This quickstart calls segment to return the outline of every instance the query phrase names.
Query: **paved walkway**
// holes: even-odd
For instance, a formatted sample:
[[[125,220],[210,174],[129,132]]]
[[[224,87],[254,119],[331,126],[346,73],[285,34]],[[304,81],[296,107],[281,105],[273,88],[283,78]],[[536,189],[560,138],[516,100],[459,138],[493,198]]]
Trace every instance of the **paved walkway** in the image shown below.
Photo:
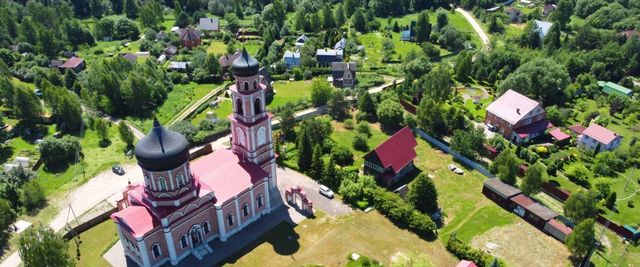
[[[471,25],[472,27],[476,32],[481,40],[483,44],[483,48],[485,49],[489,49],[490,43],[490,39],[479,24],[472,15],[465,10],[461,8],[456,8],[455,11],[461,13],[465,18]]]
[[[195,112],[198,108],[200,106],[206,102],[212,97],[219,92],[225,89],[225,85],[222,85],[212,90],[203,97],[191,105],[187,107],[181,111],[173,118],[166,124],[172,124],[179,121],[183,120],[188,117],[191,113]]]

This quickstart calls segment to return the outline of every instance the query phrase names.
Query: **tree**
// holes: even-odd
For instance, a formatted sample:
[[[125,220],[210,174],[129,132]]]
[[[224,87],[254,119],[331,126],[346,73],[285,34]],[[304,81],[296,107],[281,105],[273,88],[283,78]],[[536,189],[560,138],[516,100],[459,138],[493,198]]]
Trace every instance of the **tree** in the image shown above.
[[[542,43],[540,31],[542,30],[532,21],[531,21],[529,22],[528,22],[524,29],[520,38],[520,45],[524,47],[533,48],[538,48],[540,47]]]
[[[541,185],[545,182],[547,173],[545,167],[539,161],[531,166],[526,170],[524,178],[520,187],[525,194],[530,195],[538,194],[541,190]]]
[[[444,26],[448,25],[448,11],[442,8],[439,8],[436,12],[436,29],[439,30],[443,28],[444,28]]]
[[[319,79],[317,79],[312,82],[312,87],[311,96],[313,105],[317,107],[320,106],[325,105],[329,100],[331,98],[333,89],[331,87],[327,82]]]
[[[150,28],[157,29],[158,24],[162,23],[164,19],[163,20],[162,8],[157,1],[148,1],[143,4],[139,13],[141,22],[143,26]]]
[[[360,133],[358,134],[356,134],[353,138],[352,144],[354,149],[365,152],[369,150],[369,148],[367,142],[368,137],[364,134]]]
[[[439,209],[437,200],[438,196],[437,191],[434,184],[432,180],[427,174],[421,173],[409,185],[409,191],[407,195],[407,200],[412,203],[417,210],[426,214],[432,214]]]
[[[298,158],[297,162],[299,171],[306,172],[311,166],[313,158],[313,154],[311,142],[307,135],[307,131],[301,130],[297,137],[297,142]]]
[[[510,148],[506,148],[497,156],[492,165],[492,170],[496,170],[501,181],[511,185],[514,185],[516,181],[516,177],[519,167],[519,163],[516,155]]]
[[[571,234],[567,237],[566,244],[569,250],[574,258],[579,259],[583,258],[589,251],[595,242],[596,241],[595,236],[594,227],[595,221],[592,219],[586,219],[585,221],[579,222],[573,230]]]
[[[295,127],[295,121],[294,112],[292,108],[284,108],[279,112],[281,132],[285,140],[292,140],[295,136],[294,125]]]
[[[324,185],[328,186],[329,188],[336,189],[340,186],[341,179],[339,176],[338,171],[336,167],[336,163],[332,156],[330,157],[328,162],[323,171],[323,173],[321,181]]]
[[[458,152],[464,156],[471,158],[475,158],[478,151],[481,151],[485,136],[483,128],[478,126],[467,130],[455,130],[452,138],[451,139],[451,149]]]
[[[556,20],[557,23],[559,23],[562,29],[566,29],[566,25],[570,20],[572,13],[573,15],[574,9],[573,4],[571,0],[560,0],[558,3],[557,7],[553,12],[551,15],[552,19]]]
[[[435,68],[430,71],[427,75],[421,78],[424,89],[425,96],[433,100],[438,103],[443,103],[451,97],[452,91],[450,83],[451,77],[447,65],[441,64]]]
[[[498,89],[499,92],[504,92],[510,89],[515,90],[523,94],[543,102],[545,106],[556,103],[560,104],[564,104],[564,98],[563,91],[569,83],[569,76],[567,70],[563,65],[556,63],[553,59],[543,58],[535,58],[523,64],[514,72],[507,77],[504,81],[499,84]]]
[[[417,109],[417,119],[419,127],[436,136],[442,136],[447,130],[444,119],[442,114],[443,112],[442,103],[437,103],[432,99],[427,98],[423,98],[420,103]]]
[[[18,252],[25,267],[38,266],[42,266],[45,262],[47,266],[75,266],[74,262],[68,253],[68,244],[61,236],[57,234],[50,228],[42,224],[37,224],[26,229],[20,236],[18,243]]]
[[[126,145],[127,150],[128,149],[133,148],[134,136],[133,132],[132,131],[124,121],[120,121],[118,128],[119,134],[122,140]]]
[[[589,191],[580,191],[569,196],[569,197],[565,202],[563,206],[565,216],[573,220],[574,222],[579,223],[585,220],[594,218],[597,214],[596,199],[595,194]]]
[[[419,15],[416,24],[415,28],[416,38],[416,42],[420,44],[428,40],[431,33],[431,25],[429,21],[429,16],[427,11],[422,11]]]
[[[462,51],[458,56],[456,60],[455,69],[455,73],[457,81],[462,82],[468,82],[471,74],[472,66],[472,56],[468,53],[466,51]]]
[[[46,202],[46,198],[42,186],[35,180],[31,180],[25,184],[22,189],[21,197],[21,201],[24,206],[28,211],[32,211],[43,206]]]
[[[466,36],[456,28],[451,25],[447,25],[440,30],[440,36],[437,41],[441,46],[453,51],[458,51],[462,50],[465,46],[465,42],[467,41]]]
[[[427,57],[432,60],[439,60],[440,58],[440,49],[433,44],[429,42],[424,42],[421,46],[422,50]]]
[[[316,180],[321,180],[324,169],[324,161],[323,157],[322,148],[320,144],[316,144],[313,149],[312,162],[310,170],[309,168],[309,173],[310,177]]]
[[[328,110],[328,114],[334,119],[340,121],[348,117],[349,108],[349,104],[345,99],[344,93],[340,90],[334,90],[331,95],[331,97],[327,104]]]
[[[341,145],[336,145],[331,148],[331,159],[333,159],[335,163],[341,166],[345,166],[350,165],[353,163],[353,153],[347,148]]]
[[[329,5],[325,5],[322,10],[322,28],[325,29],[331,29],[335,28],[336,24],[336,22],[332,12]]]
[[[76,73],[70,69],[66,69],[64,74],[64,78],[65,86],[67,89],[72,89],[74,84],[77,77]]]
[[[390,38],[386,38],[382,45],[382,48],[383,56],[382,61],[383,63],[390,62],[391,60],[392,55],[395,53],[394,48],[395,50],[393,42]]]
[[[388,130],[398,129],[403,121],[403,117],[404,111],[401,105],[396,100],[388,98],[382,101],[378,106],[376,114],[379,121],[383,129]]]
[[[101,1],[99,0],[89,0],[89,4],[91,12],[91,14],[94,18],[98,18],[98,19],[102,17],[105,11]]]
[[[543,40],[544,45],[551,51],[559,49],[561,46],[561,25],[557,22],[555,22],[549,30],[547,34],[545,36]]]
[[[614,209],[617,198],[617,196],[616,192],[611,192],[607,197],[605,202],[605,206],[611,210],[613,210]]]
[[[354,29],[359,32],[366,33],[366,19],[362,10],[358,9],[353,15],[351,19],[351,24]]]
[[[48,137],[44,138],[43,142],[39,146],[39,150],[42,158],[44,162],[47,166],[53,166],[66,163],[71,159],[75,158],[76,154],[81,151],[81,147],[80,142],[78,138],[70,135],[66,135],[59,139],[52,137]]]
[[[9,229],[9,226],[13,223],[16,218],[16,214],[7,200],[0,199],[0,229]],[[0,246],[4,246],[7,240],[8,236],[8,232],[4,230],[0,232]]]
[[[354,14],[358,6],[358,1],[356,0],[345,0],[344,3],[343,9],[346,16],[350,16]]]
[[[124,10],[127,18],[132,19],[136,19],[138,16],[138,6],[136,0],[124,0]]]
[[[375,104],[371,95],[368,91],[365,91],[358,100],[358,110],[365,113],[370,116],[375,116],[376,114],[376,109]]]
[[[23,86],[19,86],[15,88],[12,104],[14,115],[19,118],[21,123],[23,123],[28,127],[36,126],[34,125],[39,121],[42,111],[42,106],[40,101],[34,92]]]
[[[102,119],[97,119],[94,126],[97,134],[100,139],[100,144],[104,144],[109,142],[109,137],[108,126],[106,122]]]
[[[125,18],[121,18],[116,21],[114,25],[113,32],[113,38],[117,40],[129,39],[130,40],[137,40],[139,36],[140,32],[135,22],[129,19]],[[130,1],[135,1],[133,0],[127,0]]]

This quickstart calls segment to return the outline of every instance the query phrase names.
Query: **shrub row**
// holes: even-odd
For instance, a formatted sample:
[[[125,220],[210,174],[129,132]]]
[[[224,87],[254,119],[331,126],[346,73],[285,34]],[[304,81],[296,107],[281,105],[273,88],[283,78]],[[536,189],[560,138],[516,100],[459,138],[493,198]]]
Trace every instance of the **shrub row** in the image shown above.
[[[506,264],[501,260],[487,253],[477,249],[475,249],[466,244],[452,235],[449,239],[446,245],[446,249],[457,257],[461,259],[472,261],[480,267],[488,266],[506,266]],[[494,265],[494,260],[498,264]]]
[[[413,205],[406,201],[402,197],[381,187],[377,187],[371,191],[371,201],[376,209],[393,221],[407,228],[422,237],[432,238],[436,236],[436,225],[429,216],[416,210]]]

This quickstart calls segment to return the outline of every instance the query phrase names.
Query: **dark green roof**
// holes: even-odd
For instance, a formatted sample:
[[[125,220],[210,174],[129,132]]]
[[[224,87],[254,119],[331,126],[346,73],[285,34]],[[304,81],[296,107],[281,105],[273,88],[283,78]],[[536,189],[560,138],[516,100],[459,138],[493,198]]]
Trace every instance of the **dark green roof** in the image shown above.
[[[611,82],[607,82],[599,81],[598,84],[602,87],[602,91],[607,94],[615,94],[617,95],[630,97],[632,95],[633,91],[627,88]]]

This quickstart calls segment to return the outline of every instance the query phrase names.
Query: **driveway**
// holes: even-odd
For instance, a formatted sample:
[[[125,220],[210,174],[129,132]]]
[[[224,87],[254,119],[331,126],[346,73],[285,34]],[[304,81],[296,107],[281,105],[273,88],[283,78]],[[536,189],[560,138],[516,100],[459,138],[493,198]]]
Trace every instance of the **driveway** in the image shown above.
[[[115,174],[109,169],[99,174],[81,186],[71,192],[62,202],[61,209],[54,219],[48,224],[53,230],[58,231],[64,228],[68,216],[70,216],[68,207],[70,206],[78,217],[89,211],[103,201],[110,199],[117,199],[130,181],[133,183],[142,181],[141,169],[135,164],[122,165],[126,175],[120,176]],[[0,267],[18,267],[21,263],[19,255],[16,251],[4,260],[0,265]]]
[[[334,199],[329,199],[319,194],[318,190],[319,184],[314,180],[303,174],[291,169],[278,167],[277,172],[278,186],[281,190],[282,195],[283,193],[282,199],[285,199],[284,194],[286,187],[300,185],[307,192],[307,198],[313,202],[314,208],[321,210],[331,216],[338,216],[352,213],[353,211],[350,207],[334,197]]]
[[[471,25],[472,27],[476,32],[480,38],[482,42],[485,49],[488,49],[490,44],[490,40],[488,36],[484,31],[477,21],[476,21],[474,17],[465,10],[461,8],[456,8],[455,11],[461,13],[465,18]]]

